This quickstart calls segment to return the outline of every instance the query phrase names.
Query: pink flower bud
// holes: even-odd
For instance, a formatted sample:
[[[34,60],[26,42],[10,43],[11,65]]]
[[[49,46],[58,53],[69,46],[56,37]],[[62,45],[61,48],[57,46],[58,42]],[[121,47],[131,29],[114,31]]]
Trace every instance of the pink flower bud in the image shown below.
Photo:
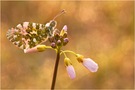
[[[67,26],[66,24],[63,28],[64,31],[67,32]]]
[[[63,36],[65,33],[67,36],[67,26],[65,25],[61,31],[60,34],[60,36]]]
[[[58,40],[57,43],[58,46],[61,46],[61,40]]]
[[[69,41],[69,39],[68,38],[64,38],[63,45],[65,46]]]
[[[53,42],[52,41],[51,46],[52,48],[56,48],[56,44]]]
[[[76,77],[76,74],[73,66],[71,65],[70,65],[66,67],[67,72],[70,78],[73,79]]]
[[[98,68],[98,64],[93,61],[92,59],[88,58],[84,58],[82,63],[86,68],[92,72],[97,72]]]

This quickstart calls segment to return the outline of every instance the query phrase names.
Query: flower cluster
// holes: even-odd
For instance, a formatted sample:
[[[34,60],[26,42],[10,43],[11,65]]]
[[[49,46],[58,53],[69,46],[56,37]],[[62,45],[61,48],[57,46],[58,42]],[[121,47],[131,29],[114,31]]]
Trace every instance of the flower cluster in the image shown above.
[[[98,64],[93,61],[92,59],[88,58],[83,58],[85,57],[79,54],[76,54],[72,51],[67,51],[65,52],[70,52],[75,54],[76,56],[77,61],[80,63],[83,63],[81,64],[89,70],[89,71],[93,72],[97,72],[98,68]],[[74,68],[70,59],[66,57],[64,60],[65,64],[68,74],[71,79],[74,79],[76,76]]]
[[[56,48],[58,48],[66,45],[69,41],[69,39],[67,37],[67,26],[65,25],[61,31],[61,32],[57,29],[54,31],[54,35],[51,37],[49,37],[49,40],[51,44],[51,47],[55,49]]]
[[[74,54],[78,62],[80,63],[90,71],[93,72],[97,72],[98,68],[98,64],[93,61],[92,59],[88,58],[84,58],[84,56],[76,53],[72,51],[68,50],[60,50],[60,56],[62,53],[65,57],[64,61],[66,68],[68,74],[71,79],[73,79],[77,76],[76,75],[73,65],[71,61],[67,56],[66,53],[70,53]],[[69,39],[67,37],[67,26],[65,25],[61,31],[57,30],[54,31],[54,35],[50,37],[49,36],[49,40],[51,44],[50,46],[42,45],[38,45],[35,47],[28,50],[24,50],[25,53],[37,52],[41,52],[48,48],[54,49],[57,50],[58,48],[62,48],[61,47],[66,45],[69,41]]]

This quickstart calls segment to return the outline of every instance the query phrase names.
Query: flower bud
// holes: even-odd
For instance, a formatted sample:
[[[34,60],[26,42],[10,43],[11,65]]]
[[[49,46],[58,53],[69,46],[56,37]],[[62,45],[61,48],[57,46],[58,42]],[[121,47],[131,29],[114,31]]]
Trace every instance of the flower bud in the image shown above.
[[[60,39],[62,43],[63,41],[63,37],[61,35],[59,41]]]
[[[71,65],[70,65],[66,67],[67,72],[70,78],[73,79],[76,77],[76,74],[73,66]]]
[[[85,58],[81,55],[80,54],[76,54],[76,55],[78,62],[82,63],[82,65],[88,69],[88,70],[92,72],[96,72],[98,69],[98,64],[93,61],[93,60],[89,58]]]
[[[56,48],[56,44],[53,42],[52,41],[51,46],[52,48]]]
[[[57,43],[58,46],[61,46],[61,40],[58,40]]]
[[[63,45],[65,46],[69,41],[69,39],[68,38],[64,38]]]
[[[38,45],[34,47],[29,49],[24,49],[24,53],[30,53],[37,52],[41,52],[45,50],[46,48],[46,46],[44,45]]]
[[[55,33],[54,37],[56,41],[59,40],[60,36],[59,33]]]
[[[67,34],[67,26],[65,25],[61,31],[60,34],[60,36],[63,36],[66,32]]]
[[[39,53],[40,52],[41,52],[45,50],[46,48],[46,46],[44,45],[38,45],[36,46]]]
[[[88,58],[84,58],[83,60],[83,64],[82,62],[83,66],[85,66],[89,71],[93,72],[97,72],[98,68],[98,64],[93,61],[92,59]]]
[[[66,68],[68,74],[71,79],[73,79],[77,76],[76,75],[73,65],[72,67],[72,63],[69,58],[65,58],[64,61]]]

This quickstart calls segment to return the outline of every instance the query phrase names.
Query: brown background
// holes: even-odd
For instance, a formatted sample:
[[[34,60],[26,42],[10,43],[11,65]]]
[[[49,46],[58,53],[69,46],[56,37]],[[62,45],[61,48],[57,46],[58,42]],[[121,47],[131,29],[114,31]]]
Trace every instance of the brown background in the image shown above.
[[[15,26],[20,23],[25,21],[41,23],[46,23],[52,19],[57,13],[63,9],[64,9],[68,12],[60,17],[56,19],[58,23],[57,28],[60,29],[66,24],[68,27],[68,36],[70,41],[63,49],[67,49],[72,50],[85,56],[91,58],[98,63],[99,67],[98,72],[94,73],[89,72],[86,68],[81,65],[72,54],[68,54],[68,57],[72,60],[76,73],[76,77],[73,81],[68,77],[63,61],[64,57],[61,56],[56,86],[57,89],[117,89],[129,89],[133,88],[134,81],[133,64],[133,47],[134,27],[133,18],[134,20],[133,13],[133,1],[114,1],[116,2],[110,1],[95,2],[89,1],[85,2],[77,1],[79,2],[71,1],[64,2],[56,1],[52,1],[48,2],[46,1],[42,2],[36,1],[22,2],[24,1],[6,2],[5,1],[1,3],[1,13],[2,25],[1,32],[2,36],[1,45],[2,45],[1,50],[2,61],[1,62],[1,77],[2,81],[1,83],[3,89],[7,88],[12,89],[49,89],[51,85],[53,69],[56,56],[55,52],[51,50],[46,50],[45,52],[39,53],[24,54],[22,50],[14,46],[6,37],[6,33],[8,29]]]

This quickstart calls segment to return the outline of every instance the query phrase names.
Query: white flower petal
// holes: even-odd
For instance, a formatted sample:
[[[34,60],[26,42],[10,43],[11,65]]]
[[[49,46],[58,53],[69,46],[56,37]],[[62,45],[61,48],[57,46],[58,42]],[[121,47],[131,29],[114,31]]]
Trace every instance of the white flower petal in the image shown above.
[[[66,69],[70,78],[73,79],[76,77],[76,74],[73,66],[71,65],[69,65],[69,67],[68,65]]]
[[[84,58],[83,63],[82,63],[86,68],[92,72],[96,72],[98,69],[98,64],[93,61],[92,59],[88,58]]]

